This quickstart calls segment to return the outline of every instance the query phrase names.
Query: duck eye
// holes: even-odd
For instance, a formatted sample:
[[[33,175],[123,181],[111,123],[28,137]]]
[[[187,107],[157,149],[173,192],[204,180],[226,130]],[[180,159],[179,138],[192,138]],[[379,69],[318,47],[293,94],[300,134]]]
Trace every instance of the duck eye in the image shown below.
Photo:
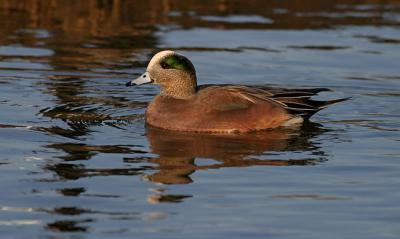
[[[165,62],[161,62],[161,66],[163,69],[167,69],[168,68],[168,64]]]

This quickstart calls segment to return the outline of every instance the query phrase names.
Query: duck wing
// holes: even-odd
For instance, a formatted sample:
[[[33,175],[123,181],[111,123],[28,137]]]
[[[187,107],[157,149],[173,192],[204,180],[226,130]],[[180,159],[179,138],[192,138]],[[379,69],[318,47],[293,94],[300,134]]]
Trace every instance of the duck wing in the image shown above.
[[[351,98],[346,98],[324,101],[313,100],[310,98],[321,92],[330,91],[328,88],[311,88],[291,89],[257,86],[233,85],[217,85],[220,87],[229,92],[250,102],[254,102],[255,99],[277,103],[287,110],[290,114],[300,116],[304,118],[309,118],[314,114],[330,105],[350,99]],[[203,89],[210,87],[216,87],[216,85],[203,85],[198,88]]]

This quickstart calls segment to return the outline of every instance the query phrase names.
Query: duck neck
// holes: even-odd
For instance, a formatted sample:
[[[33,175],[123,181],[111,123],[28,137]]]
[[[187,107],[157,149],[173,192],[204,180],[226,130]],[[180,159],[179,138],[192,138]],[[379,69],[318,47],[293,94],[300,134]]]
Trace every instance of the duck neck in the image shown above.
[[[197,89],[196,77],[192,76],[190,81],[180,82],[175,82],[174,84],[162,85],[161,86],[161,90],[160,95],[174,98],[179,99],[188,99],[196,95]]]

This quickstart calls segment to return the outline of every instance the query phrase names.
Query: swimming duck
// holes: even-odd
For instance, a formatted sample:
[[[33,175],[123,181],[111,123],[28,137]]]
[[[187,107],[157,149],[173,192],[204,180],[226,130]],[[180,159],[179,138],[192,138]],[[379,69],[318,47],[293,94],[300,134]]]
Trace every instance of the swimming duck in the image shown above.
[[[138,85],[152,83],[160,86],[160,94],[154,97],[148,106],[145,115],[145,123],[151,126],[174,131],[217,133],[243,133],[281,127],[292,127],[299,125],[315,113],[331,104],[346,100],[348,98],[328,101],[316,101],[309,98],[321,92],[330,90],[325,88],[301,89],[291,89],[273,88],[261,86],[229,85],[197,85],[196,71],[194,66],[188,58],[173,51],[165,50],[154,55],[147,66],[146,72],[136,79],[128,82],[126,86]]]

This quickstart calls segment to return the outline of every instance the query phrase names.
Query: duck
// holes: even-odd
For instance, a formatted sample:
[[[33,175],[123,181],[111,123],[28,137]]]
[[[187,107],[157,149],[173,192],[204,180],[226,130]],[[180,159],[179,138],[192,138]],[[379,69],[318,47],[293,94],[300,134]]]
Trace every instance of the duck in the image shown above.
[[[312,88],[290,89],[273,87],[225,84],[216,84],[198,85],[195,68],[192,62],[183,55],[171,50],[166,50],[156,53],[150,60],[145,72],[137,78],[127,82],[126,86],[153,84],[160,86],[160,93],[154,97],[148,105],[145,114],[145,123],[149,126],[171,131],[179,131],[201,133],[216,133],[229,134],[246,133],[284,127],[296,127],[302,124],[314,114],[328,106],[349,99],[344,98],[326,101],[311,100],[311,97],[329,89],[325,88]]]

